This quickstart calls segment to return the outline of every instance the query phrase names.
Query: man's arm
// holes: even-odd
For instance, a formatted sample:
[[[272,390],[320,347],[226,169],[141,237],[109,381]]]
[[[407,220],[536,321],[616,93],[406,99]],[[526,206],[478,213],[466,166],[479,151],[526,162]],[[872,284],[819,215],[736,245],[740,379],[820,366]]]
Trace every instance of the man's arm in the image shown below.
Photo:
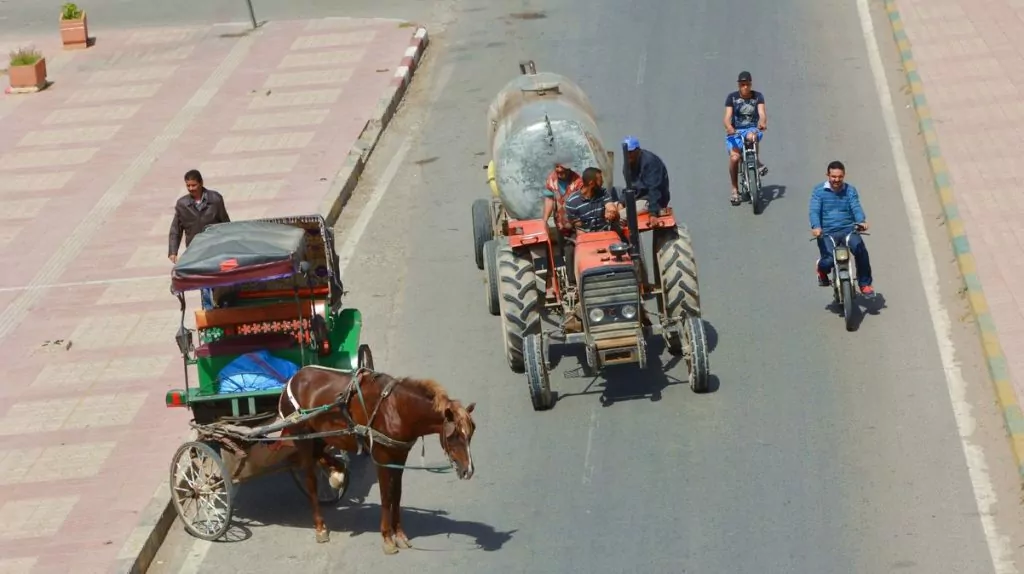
[[[821,214],[822,198],[818,187],[815,187],[811,195],[809,206],[809,219],[811,230],[822,229],[822,221]]]
[[[723,124],[726,130],[727,134],[731,134],[735,133],[732,123],[733,111],[733,99],[732,94],[729,94],[725,101],[725,110],[723,118]]]
[[[768,118],[767,119],[766,104],[763,93],[758,92],[757,99],[757,106],[759,117],[758,130],[766,130]]]
[[[178,212],[178,205],[175,203],[173,219],[170,225],[168,241],[168,258],[174,262],[178,253],[181,241],[181,224]]]
[[[230,218],[226,209],[226,204],[223,195],[218,192],[219,200],[217,219],[218,223],[223,223],[230,222]]]
[[[551,216],[555,203],[553,197],[551,197],[550,192],[544,193],[543,202],[543,211],[542,220],[547,222]]]
[[[848,184],[848,203],[850,211],[856,224],[863,224],[866,220],[866,215],[863,209],[859,198],[859,194],[854,186]]]

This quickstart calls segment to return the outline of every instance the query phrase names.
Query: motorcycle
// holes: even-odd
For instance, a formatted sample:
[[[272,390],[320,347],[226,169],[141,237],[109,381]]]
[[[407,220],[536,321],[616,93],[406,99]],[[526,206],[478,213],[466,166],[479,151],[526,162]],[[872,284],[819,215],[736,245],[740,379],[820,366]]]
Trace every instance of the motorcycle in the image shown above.
[[[837,243],[832,235],[822,234],[831,245],[833,264],[830,278],[833,290],[833,303],[842,308],[842,313],[847,331],[855,331],[855,295],[857,291],[854,286],[857,279],[856,263],[849,245],[850,237],[855,234],[860,235],[869,235],[860,225],[856,225],[854,230],[843,238],[842,243]],[[818,237],[812,237],[810,241],[818,241]]]

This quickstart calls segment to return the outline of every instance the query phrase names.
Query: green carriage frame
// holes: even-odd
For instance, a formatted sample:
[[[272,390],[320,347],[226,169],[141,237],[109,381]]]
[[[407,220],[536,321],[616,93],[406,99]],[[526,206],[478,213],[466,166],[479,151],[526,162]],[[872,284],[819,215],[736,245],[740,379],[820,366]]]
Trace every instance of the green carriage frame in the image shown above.
[[[284,468],[295,447],[286,445],[284,436],[269,438],[270,433],[288,429],[289,421],[265,424],[279,417],[278,405],[283,389],[220,393],[219,372],[235,359],[249,352],[263,351],[302,367],[314,364],[352,373],[360,367],[374,369],[370,347],[360,343],[362,319],[359,309],[342,307],[343,290],[332,231],[320,214],[237,221],[212,225],[196,236],[171,272],[171,293],[179,299],[182,319],[175,339],[183,359],[184,387],[167,390],[165,401],[167,408],[190,408],[198,438],[180,446],[171,463],[171,497],[187,532],[201,539],[214,540],[223,536],[230,524],[234,485]],[[224,498],[225,511],[210,521],[195,522],[185,516],[186,495],[208,502]],[[184,486],[177,474],[186,460],[190,471],[209,463],[222,480],[213,487]],[[185,292],[210,289],[216,308],[196,311],[196,330],[187,329]],[[339,487],[329,485],[328,470],[319,465],[317,494],[323,504],[340,500],[348,486],[348,471]],[[292,467],[292,475],[302,492],[307,492],[301,473]],[[330,454],[347,469],[348,459],[344,451]],[[198,384],[190,384],[188,366],[197,368]],[[200,345],[196,348],[193,333],[198,332]]]

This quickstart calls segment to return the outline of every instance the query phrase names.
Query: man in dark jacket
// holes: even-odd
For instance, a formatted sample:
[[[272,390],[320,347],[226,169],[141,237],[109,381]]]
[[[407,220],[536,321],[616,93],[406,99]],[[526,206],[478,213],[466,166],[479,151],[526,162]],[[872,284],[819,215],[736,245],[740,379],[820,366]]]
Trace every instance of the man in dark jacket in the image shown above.
[[[668,172],[664,163],[657,155],[647,149],[641,149],[638,139],[630,135],[623,142],[625,156],[623,163],[623,174],[626,187],[636,190],[637,206],[637,212],[649,211],[656,214],[669,206],[670,197]]]
[[[186,172],[184,179],[188,193],[179,198],[175,205],[173,218],[170,226],[168,259],[173,263],[177,263],[181,240],[184,235],[186,249],[196,235],[202,232],[208,225],[230,221],[222,195],[217,191],[205,188],[201,174],[198,170],[193,169]],[[201,290],[203,309],[213,308],[212,294],[211,290]]]

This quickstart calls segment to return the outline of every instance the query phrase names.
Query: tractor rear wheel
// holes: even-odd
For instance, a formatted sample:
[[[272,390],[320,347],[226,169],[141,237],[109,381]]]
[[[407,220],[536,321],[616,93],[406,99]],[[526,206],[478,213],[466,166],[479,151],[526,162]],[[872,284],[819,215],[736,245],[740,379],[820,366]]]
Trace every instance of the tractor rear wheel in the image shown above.
[[[484,270],[484,254],[483,252],[485,243],[493,238],[493,228],[491,222],[490,200],[485,199],[478,199],[473,202],[472,207],[472,218],[475,262],[479,270]]]
[[[701,314],[697,266],[690,236],[685,226],[680,225],[673,230],[665,230],[658,234],[656,247],[657,253],[657,274],[662,293],[662,312],[665,316],[678,320],[676,328],[668,330],[666,339],[670,353],[678,356],[683,350],[683,341],[681,335],[683,331],[683,321],[689,317],[701,318]]]
[[[501,238],[498,245],[497,260],[500,299],[499,303],[505,348],[507,361],[512,371],[520,374],[525,371],[523,350],[524,340],[528,335],[541,333],[540,303],[534,267],[527,253],[518,253],[510,247],[507,238]]]

